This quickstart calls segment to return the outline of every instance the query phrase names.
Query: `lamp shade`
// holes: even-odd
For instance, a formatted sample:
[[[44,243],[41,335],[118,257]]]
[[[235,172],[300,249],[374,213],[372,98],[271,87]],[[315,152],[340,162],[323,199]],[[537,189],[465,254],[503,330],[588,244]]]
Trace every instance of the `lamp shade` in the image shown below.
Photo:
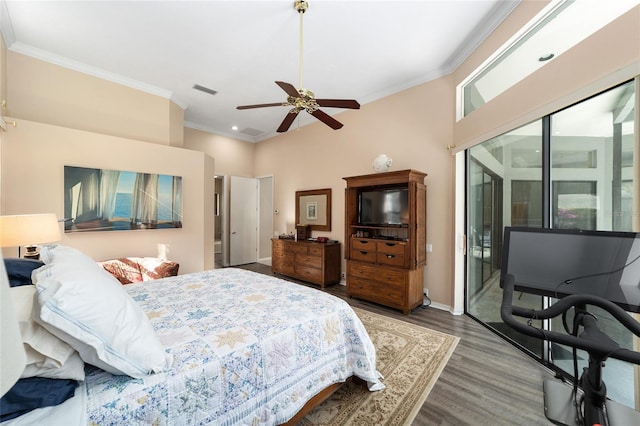
[[[61,238],[58,221],[55,214],[31,214],[29,215],[10,215],[0,216],[0,247],[13,247],[27,245],[41,244],[59,241]]]

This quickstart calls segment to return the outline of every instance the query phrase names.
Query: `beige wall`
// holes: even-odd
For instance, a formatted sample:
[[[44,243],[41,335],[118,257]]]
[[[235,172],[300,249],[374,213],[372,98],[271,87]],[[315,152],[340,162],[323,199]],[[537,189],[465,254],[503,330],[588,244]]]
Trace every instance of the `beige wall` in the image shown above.
[[[446,149],[447,144],[451,143],[454,115],[452,78],[445,77],[365,105],[358,111],[347,111],[336,116],[345,126],[337,132],[321,123],[315,123],[259,143],[256,147],[255,164],[255,175],[273,175],[274,189],[274,206],[280,213],[274,217],[274,231],[281,232],[293,231],[295,222],[295,191],[328,188],[332,188],[332,232],[313,232],[314,236],[324,235],[344,242],[344,193],[346,185],[343,177],[374,173],[371,164],[376,156],[383,153],[394,159],[391,170],[414,169],[427,173],[427,241],[433,244],[433,252],[428,254],[424,286],[429,288],[431,298],[437,303],[449,305],[452,278],[453,180],[453,158]]]
[[[242,141],[190,128],[184,127],[184,148],[191,149],[207,153],[212,157],[216,159],[216,174],[220,175],[250,177],[254,177],[254,158],[256,145],[252,143]]]
[[[168,99],[147,93],[112,82],[14,52],[7,51],[7,114],[17,118],[95,132],[167,145],[182,146],[182,131],[184,111]]]
[[[61,243],[77,248],[97,260],[128,256],[156,256],[158,243],[170,244],[169,258],[180,263],[180,273],[187,273],[213,268],[213,202],[213,181],[214,160],[204,153],[41,123],[16,118],[18,127],[10,127],[2,138],[1,146],[2,194],[0,209],[1,214],[55,213],[59,218],[63,218],[63,177],[64,165],[175,175],[183,177],[183,229],[174,229],[73,233],[63,234]],[[17,253],[13,250],[5,255],[14,257]]]

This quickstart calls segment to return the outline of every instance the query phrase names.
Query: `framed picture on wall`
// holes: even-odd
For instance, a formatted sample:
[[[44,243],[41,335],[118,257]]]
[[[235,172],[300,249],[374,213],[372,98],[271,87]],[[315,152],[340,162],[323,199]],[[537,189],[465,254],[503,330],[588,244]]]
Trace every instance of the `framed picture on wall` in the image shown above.
[[[172,228],[182,228],[182,177],[168,175],[68,166],[64,166],[64,196],[65,232],[105,231]]]

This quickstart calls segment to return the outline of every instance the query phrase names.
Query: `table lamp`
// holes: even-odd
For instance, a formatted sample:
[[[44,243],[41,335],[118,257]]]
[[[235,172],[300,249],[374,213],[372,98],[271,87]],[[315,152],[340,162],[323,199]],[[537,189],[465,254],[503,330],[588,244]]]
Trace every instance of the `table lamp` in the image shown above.
[[[18,247],[18,257],[20,257],[20,247],[25,246],[26,251],[23,257],[33,259],[39,259],[39,250],[35,245],[59,241],[61,238],[58,221],[55,214],[30,214],[28,215],[10,215],[0,216],[0,247]]]

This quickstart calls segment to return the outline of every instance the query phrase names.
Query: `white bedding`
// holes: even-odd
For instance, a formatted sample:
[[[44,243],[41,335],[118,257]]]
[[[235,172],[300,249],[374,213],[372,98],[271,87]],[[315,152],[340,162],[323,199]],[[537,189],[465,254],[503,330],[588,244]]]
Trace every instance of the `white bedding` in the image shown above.
[[[269,276],[231,268],[226,268],[124,286],[128,293],[142,306],[161,342],[174,359],[172,370],[140,379],[113,375],[93,367],[88,368],[85,382],[76,392],[76,396],[61,406],[37,410],[4,424],[42,424],[42,413],[46,410],[47,424],[190,425],[202,424],[231,425],[268,425],[286,422],[312,397],[328,386],[354,375],[368,382],[371,390],[384,389],[376,368],[375,349],[361,322],[346,302],[323,292]]]

